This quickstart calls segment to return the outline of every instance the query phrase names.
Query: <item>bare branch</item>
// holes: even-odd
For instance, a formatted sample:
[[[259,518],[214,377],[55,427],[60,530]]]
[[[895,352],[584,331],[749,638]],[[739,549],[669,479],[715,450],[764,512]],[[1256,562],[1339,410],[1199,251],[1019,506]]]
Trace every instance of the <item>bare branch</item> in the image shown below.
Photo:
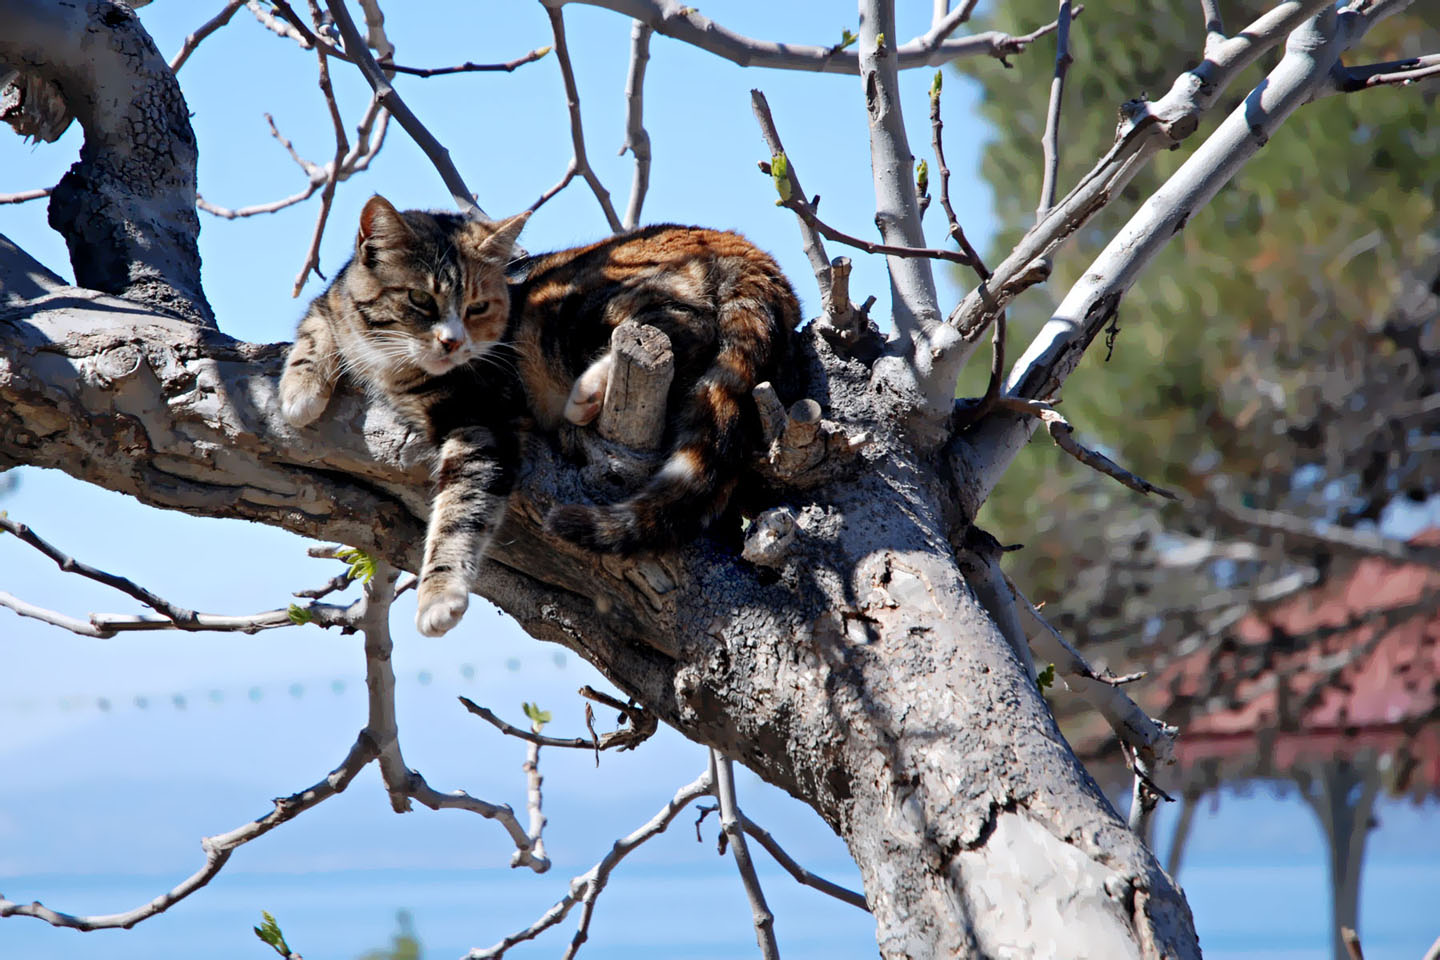
[[[55,926],[85,931],[113,928],[129,928],[150,917],[163,912],[205,885],[218,874],[236,848],[264,834],[345,789],[365,765],[376,756],[376,745],[362,732],[340,766],[314,785],[289,797],[275,800],[273,811],[226,833],[201,840],[206,862],[202,868],[177,886],[142,906],[124,913],[93,916],[72,915],[55,911],[37,902],[18,904],[0,897],[0,918],[12,916],[29,916],[41,919]]]
[[[735,790],[732,760],[712,748],[710,762],[712,776],[715,782],[715,794],[719,803],[722,829],[741,876],[743,885],[752,910],[758,945],[765,960],[778,960],[779,953],[774,931],[774,917],[765,900],[741,825]]]
[[[1276,536],[1287,543],[1291,551],[1308,548],[1360,556],[1375,556],[1397,563],[1415,563],[1440,568],[1440,548],[1412,545],[1376,534],[1364,532],[1270,510],[1255,509],[1211,499],[1202,504],[1224,527],[1253,541],[1260,532]]]
[[[648,188],[651,157],[651,146],[649,136],[643,124],[643,88],[646,66],[650,58],[649,46],[652,29],[641,21],[632,21],[630,70],[627,76],[626,93],[627,110],[625,139],[619,151],[621,156],[629,149],[636,163],[630,195],[623,223],[626,229],[633,229],[638,225],[641,211]]]
[[[1210,56],[1216,47],[1227,39],[1224,30],[1218,0],[1200,0],[1200,4],[1206,33],[1204,48],[1204,56]]]
[[[559,62],[567,96],[567,104],[570,118],[573,155],[566,178],[562,185],[578,174],[584,178],[594,194],[612,231],[621,232],[624,228],[613,207],[608,192],[589,165],[585,147],[578,89],[568,51],[562,13],[558,7],[547,7],[554,37],[556,57]]]
[[[1440,53],[1350,68],[1338,67],[1333,72],[1333,86],[1329,93],[1349,93],[1385,85],[1407,85],[1420,80],[1440,75]]]
[[[863,895],[812,873],[801,866],[783,849],[770,833],[751,820],[743,811],[737,811],[740,822],[745,832],[755,839],[776,861],[800,883],[868,912],[869,908]]]
[[[448,152],[411,111],[391,84],[383,69],[369,52],[342,0],[326,0],[326,4],[332,15],[344,41],[346,49],[374,91],[375,98],[401,125],[428,157],[449,190],[458,209],[465,213],[484,216],[484,212],[475,202],[474,197],[451,160]]]
[[[548,54],[552,48],[548,46],[535,49],[517,58],[501,63],[482,64],[468,61],[458,65],[436,68],[420,68],[395,64],[383,58],[379,60],[382,67],[389,71],[423,78],[469,72],[512,72],[519,67],[539,60]]]
[[[1059,0],[1059,15],[1057,19],[1057,48],[1054,74],[1047,111],[1046,127],[1041,139],[1043,162],[1043,174],[1040,200],[1037,209],[1037,222],[1041,221],[1054,205],[1059,161],[1058,137],[1065,78],[1072,60],[1069,50],[1069,35],[1072,16],[1071,9],[1071,0]]]
[[[661,34],[692,45],[742,66],[832,73],[859,74],[861,57],[852,49],[764,41],[737,34],[704,16],[695,8],[661,0],[541,0],[548,9],[559,9],[571,1],[602,7],[643,22]],[[982,55],[1000,58],[1022,52],[1030,42],[1055,28],[1053,24],[1020,38],[994,31],[948,40],[948,36],[962,20],[951,14],[922,35],[898,47],[894,58],[901,69],[940,65],[960,57]]]
[[[177,73],[201,42],[212,33],[227,24],[239,8],[245,4],[246,0],[229,0],[219,13],[185,38],[181,48],[170,62],[170,70]]]
[[[508,805],[491,804],[460,791],[442,793],[431,787],[420,773],[407,768],[400,749],[394,699],[395,681],[391,660],[393,645],[389,628],[389,615],[394,596],[395,570],[382,560],[375,559],[376,569],[352,615],[352,624],[364,633],[368,699],[368,717],[364,736],[376,745],[380,770],[394,810],[400,814],[411,809],[411,798],[432,809],[463,809],[500,822],[516,846],[510,866],[528,866],[538,874],[549,869],[550,863],[543,853],[532,845],[531,836],[521,825]]]
[[[1199,117],[1216,101],[1231,81],[1303,22],[1332,4],[1327,0],[1285,0],[1214,50],[1200,65],[1179,77],[1165,96],[1156,101],[1127,101],[1114,145],[1086,176],[1039,222],[995,269],[994,276],[971,292],[951,313],[948,321],[956,326],[965,340],[973,344],[998,311],[1023,290],[1048,275],[1034,268],[1034,261],[1045,257],[1074,234],[1098,211],[1107,205],[1156,154],[1188,138],[1198,127]],[[955,363],[963,365],[972,347],[961,349]]]
[[[319,249],[337,185],[349,147],[344,125],[330,80],[327,57],[322,53],[317,53],[319,76],[318,82],[332,121],[335,139],[335,150],[332,162],[327,169],[321,196],[321,201],[310,245],[302,268],[294,283],[292,297],[298,297],[312,268],[319,275]]]
[[[53,188],[47,187],[7,194],[0,194],[0,204],[17,204],[49,196]]]
[[[601,750],[613,748],[621,750],[633,749],[652,735],[658,728],[657,723],[641,707],[634,705],[620,705],[629,726],[602,735],[595,739],[579,737],[571,738],[559,738],[546,736],[511,725],[486,708],[477,704],[462,695],[458,698],[468,711],[485,720],[507,735],[521,739],[535,745],[588,750],[597,748]]]
[[[925,246],[914,185],[910,175],[913,161],[903,121],[896,58],[886,39],[895,37],[894,0],[861,0],[858,60],[868,119],[870,151],[876,202],[875,222],[887,247],[918,248]],[[954,392],[954,376],[941,384],[933,374],[936,362],[954,342],[953,334],[942,323],[932,269],[926,259],[908,258],[889,253],[886,260],[892,286],[892,319],[908,364],[912,367],[931,408],[949,410]]]
[[[1037,418],[1045,424],[1054,442],[1077,460],[1114,479],[1131,489],[1144,494],[1156,494],[1167,499],[1176,500],[1178,495],[1168,490],[1157,486],[1126,470],[1104,455],[1075,441],[1073,425],[1049,403],[1007,396],[999,398],[998,404],[1006,409]]]
[[[609,852],[587,872],[572,879],[567,894],[527,928],[506,937],[492,947],[472,950],[466,955],[466,960],[497,960],[516,944],[532,939],[562,921],[577,903],[582,903],[582,920],[564,956],[571,957],[588,936],[589,921],[596,899],[608,881],[610,875],[622,859],[646,841],[664,831],[679,813],[694,800],[712,792],[713,779],[708,770],[698,778],[679,790],[671,800],[645,824],[625,837],[616,841]]]
[[[63,572],[73,573],[115,589],[149,606],[178,625],[189,626],[196,623],[196,612],[174,605],[148,590],[121,576],[111,574],[79,561],[65,554],[38,536],[26,525],[0,515],[0,529],[13,535],[18,539],[36,549],[56,563]]]
[[[1055,397],[1087,347],[1112,315],[1123,293],[1194,212],[1210,200],[1266,142],[1292,112],[1313,97],[1342,53],[1357,41],[1380,15],[1392,12],[1404,3],[1375,5],[1368,16],[1348,15],[1342,19],[1325,3],[1321,13],[1298,26],[1281,62],[1122,228],[1072,288],[1012,371],[1007,389],[1014,396],[1036,399]],[[984,456],[963,466],[971,480],[965,496],[973,499],[966,509],[978,508],[1035,426],[1025,418],[992,417],[972,434],[973,449],[985,449]],[[1283,4],[1255,22],[1263,27],[1229,39],[1219,47],[1213,71],[1203,65],[1196,70],[1228,78],[1239,63],[1254,54],[1269,30],[1276,30],[1296,13]],[[1031,249],[1029,240],[1065,214],[1073,198],[1092,189],[1086,182],[1048,215],[995,273],[1003,288],[1003,270],[1034,258],[1019,255]],[[1161,123],[1155,110],[1147,107],[1143,111],[1153,117],[1146,130]],[[1118,146],[1141,134],[1138,126]],[[1297,6],[1302,13],[1310,0]]]
[[[800,185],[794,163],[789,158],[781,141],[765,96],[759,89],[751,89],[752,108],[773,161],[776,156],[787,156],[786,167],[791,197],[799,196],[802,201],[808,196]],[[803,248],[815,274],[822,300],[831,295],[831,267],[823,243],[814,225],[797,211]]]
[[[547,820],[542,811],[543,802],[541,789],[543,782],[543,778],[539,771],[539,758],[540,744],[530,743],[527,748],[527,758],[523,768],[527,777],[527,806],[530,824],[528,834],[531,850],[535,859],[548,862],[542,835]]]
[[[1065,676],[1067,683],[1088,703],[1104,716],[1120,741],[1154,765],[1173,763],[1175,729],[1150,718],[1120,688],[1115,678],[1102,678],[1047,620],[1007,577],[1007,582],[1021,609],[1028,613],[1041,629],[1031,640],[1038,654],[1053,663],[1057,671]]]

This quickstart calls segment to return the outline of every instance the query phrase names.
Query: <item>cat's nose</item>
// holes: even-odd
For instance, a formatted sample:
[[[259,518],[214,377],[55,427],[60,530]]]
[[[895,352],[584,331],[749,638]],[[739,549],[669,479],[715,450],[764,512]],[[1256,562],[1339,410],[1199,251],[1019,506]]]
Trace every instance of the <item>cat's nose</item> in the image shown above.
[[[436,339],[443,350],[447,355],[453,353],[461,347],[463,341],[459,338],[449,336],[438,333]]]

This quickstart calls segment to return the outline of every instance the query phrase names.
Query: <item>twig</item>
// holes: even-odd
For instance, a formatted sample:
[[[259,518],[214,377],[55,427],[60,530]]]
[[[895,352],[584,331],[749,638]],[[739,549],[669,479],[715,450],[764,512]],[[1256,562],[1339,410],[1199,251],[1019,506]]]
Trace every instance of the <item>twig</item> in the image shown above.
[[[395,64],[384,58],[379,59],[381,66],[390,71],[423,78],[467,72],[512,72],[520,66],[537,61],[548,54],[552,48],[547,46],[534,49],[526,54],[509,61],[501,63],[481,64],[468,61],[459,65],[437,68],[420,68]]]
[[[335,151],[332,163],[328,167],[321,192],[321,201],[310,245],[302,268],[294,283],[292,297],[298,297],[312,268],[319,275],[319,249],[344,161],[349,151],[348,140],[330,79],[327,57],[322,53],[317,53],[320,87],[331,118],[335,137]]]
[[[1336,82],[1336,92],[1354,92],[1384,85],[1407,84],[1440,74],[1440,54],[1431,54],[1413,58],[1341,69]]]
[[[38,536],[26,525],[0,516],[0,530],[8,532],[54,561],[63,572],[74,573],[122,592],[144,603],[178,625],[193,625],[196,620],[196,612],[174,605],[124,577],[111,574],[79,561],[65,554]]]
[[[573,1],[602,7],[649,24],[659,33],[692,45],[743,66],[856,75],[860,72],[860,57],[854,49],[773,42],[740,35],[704,16],[694,6],[682,5],[664,0],[542,0],[548,9],[558,9]],[[956,39],[948,36],[961,21],[944,19],[934,23],[929,31],[893,49],[899,69],[941,65],[963,56],[987,55],[1001,59],[1022,52],[1032,42],[1056,28],[1053,23],[1018,38],[995,30]]]
[[[53,188],[48,187],[34,189],[8,194],[0,194],[0,204],[17,204],[49,196]]]
[[[465,960],[497,960],[516,944],[532,939],[562,921],[577,903],[583,904],[581,920],[564,957],[571,958],[588,936],[588,929],[596,898],[604,888],[614,868],[630,853],[646,841],[664,831],[679,813],[694,800],[712,792],[713,780],[708,770],[693,782],[679,790],[674,798],[641,827],[615,842],[609,852],[587,872],[572,879],[567,894],[527,928],[507,936],[491,948],[470,950]]]
[[[1074,430],[1067,420],[1049,403],[1016,397],[1005,396],[998,399],[998,404],[1006,409],[1040,419],[1046,426],[1054,442],[1072,456],[1081,462],[1142,494],[1155,494],[1175,501],[1179,497],[1167,489],[1157,486],[1126,470],[1104,455],[1081,444],[1074,439]]]
[[[815,228],[804,216],[798,216],[798,223],[801,234],[802,246],[811,265],[823,300],[832,294],[831,262],[827,256],[823,242]],[[764,94],[759,89],[751,89],[752,108],[772,158],[786,154]],[[794,163],[787,160],[787,170],[790,194],[802,198],[808,196],[800,185]]]
[[[1227,38],[1224,32],[1223,23],[1219,8],[1218,0],[1200,0],[1200,3],[1206,36],[1204,47],[1204,55],[1209,56],[1216,46],[1224,42]]]
[[[863,895],[812,873],[801,866],[781,847],[771,834],[753,821],[742,811],[737,811],[741,825],[746,833],[755,839],[798,882],[868,912],[869,907]],[[697,837],[699,824],[697,819]]]
[[[575,749],[634,749],[658,729],[658,722],[639,706],[620,705],[630,729],[621,729],[602,735],[595,739],[578,737],[572,738],[559,738],[546,736],[511,725],[486,708],[475,703],[462,695],[459,700],[468,711],[493,725],[503,733],[536,745]]]
[[[488,803],[461,791],[442,793],[431,787],[420,773],[407,767],[400,750],[394,700],[395,680],[391,660],[393,645],[389,629],[389,611],[394,598],[396,570],[377,558],[375,572],[365,587],[364,595],[355,607],[353,625],[364,633],[368,700],[368,714],[365,735],[376,744],[381,774],[395,812],[407,812],[412,799],[431,809],[462,809],[499,822],[509,835],[516,848],[510,866],[528,866],[536,873],[546,872],[551,864],[542,851],[535,849],[529,833],[521,825],[509,805]]]
[[[1069,49],[1069,35],[1072,16],[1070,0],[1059,0],[1059,14],[1057,20],[1057,46],[1054,72],[1047,111],[1046,126],[1041,138],[1043,162],[1042,188],[1036,216],[1037,223],[1042,220],[1055,203],[1059,161],[1059,132],[1064,84],[1072,59]],[[1214,0],[1203,0],[1208,3]]]
[[[1175,729],[1150,718],[1119,687],[1115,678],[1102,678],[1047,620],[1007,576],[1007,582],[1018,604],[1042,630],[1030,640],[1040,657],[1049,660],[1081,697],[1104,716],[1119,740],[1156,767],[1173,762]]]
[[[212,33],[227,24],[239,8],[245,4],[246,0],[229,0],[218,14],[186,37],[181,48],[169,64],[171,71],[177,73],[201,42]]]
[[[721,825],[740,874],[753,914],[757,942],[765,960],[778,960],[779,953],[774,931],[774,917],[765,900],[741,825],[735,790],[732,760],[712,748],[710,752],[710,769],[715,782],[715,793],[720,807]]]
[[[1308,547],[1357,555],[1381,557],[1396,563],[1414,563],[1440,568],[1440,548],[1413,545],[1376,534],[1359,531],[1275,511],[1250,508],[1211,499],[1202,503],[1224,526],[1253,539],[1260,532],[1276,535],[1293,547]]]
[[[376,745],[362,732],[342,763],[324,778],[307,789],[285,798],[275,800],[273,811],[227,833],[203,839],[201,845],[205,855],[205,865],[180,884],[142,906],[124,913],[93,916],[72,915],[53,910],[37,902],[18,904],[0,897],[0,918],[12,916],[29,916],[41,919],[55,926],[85,931],[112,928],[130,928],[142,921],[166,910],[205,885],[218,874],[236,848],[262,835],[345,789],[366,764],[376,756]]]
[[[649,45],[653,29],[641,21],[634,20],[631,31],[631,58],[626,87],[627,116],[626,121],[626,137],[619,150],[621,156],[628,149],[634,158],[635,166],[631,191],[625,214],[624,225],[626,229],[633,229],[638,225],[641,211],[648,188],[651,159],[651,145],[649,136],[643,124],[643,86],[646,67],[650,58]]]
[[[546,7],[554,37],[554,48],[559,62],[567,97],[567,104],[570,118],[573,155],[564,183],[577,174],[583,177],[593,192],[612,231],[618,233],[624,229],[612,205],[609,194],[589,164],[585,148],[578,89],[568,51],[562,14],[559,7]]]
[[[448,151],[418,119],[392,86],[383,69],[369,52],[342,0],[326,0],[326,4],[332,15],[344,41],[345,47],[373,90],[377,101],[396,119],[427,156],[449,190],[456,205],[463,213],[484,216],[484,211],[476,205],[474,197],[451,160]]]
[[[547,821],[542,809],[543,801],[541,789],[544,777],[539,773],[539,758],[540,744],[530,743],[527,748],[527,758],[522,768],[527,775],[527,809],[529,813],[529,832],[530,848],[535,858],[548,861],[544,845],[542,834]]]

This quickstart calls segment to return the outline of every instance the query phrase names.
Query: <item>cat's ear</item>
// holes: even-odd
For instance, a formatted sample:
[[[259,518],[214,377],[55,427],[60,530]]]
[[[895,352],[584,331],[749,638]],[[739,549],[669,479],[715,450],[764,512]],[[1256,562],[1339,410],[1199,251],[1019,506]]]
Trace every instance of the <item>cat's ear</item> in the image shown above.
[[[362,210],[356,241],[356,256],[368,267],[373,267],[378,260],[381,251],[402,245],[412,237],[412,232],[399,212],[388,200],[377,194],[368,200]]]
[[[533,211],[528,210],[500,222],[480,246],[478,253],[482,259],[495,260],[504,262],[509,260],[519,235]]]

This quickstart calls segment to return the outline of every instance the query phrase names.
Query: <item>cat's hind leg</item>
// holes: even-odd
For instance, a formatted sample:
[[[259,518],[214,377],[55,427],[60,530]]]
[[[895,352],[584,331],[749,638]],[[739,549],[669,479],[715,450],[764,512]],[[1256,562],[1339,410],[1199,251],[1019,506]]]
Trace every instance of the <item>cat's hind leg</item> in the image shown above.
[[[590,365],[574,383],[565,407],[564,416],[569,422],[583,426],[593,421],[600,412],[614,361],[613,352],[607,351],[602,357]]]

